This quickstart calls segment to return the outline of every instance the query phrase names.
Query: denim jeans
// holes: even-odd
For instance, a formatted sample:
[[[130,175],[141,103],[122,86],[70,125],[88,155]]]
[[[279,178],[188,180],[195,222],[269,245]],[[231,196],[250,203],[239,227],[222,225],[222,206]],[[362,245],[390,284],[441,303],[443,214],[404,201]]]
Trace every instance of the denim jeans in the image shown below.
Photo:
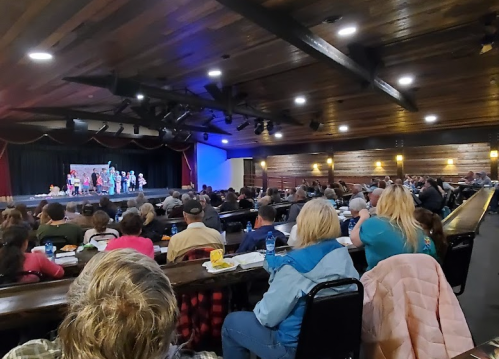
[[[494,192],[493,196],[490,202],[490,210],[494,212],[497,212],[499,208],[499,189],[496,188]]]
[[[222,338],[223,354],[224,358],[235,359],[250,359],[250,351],[262,359],[295,359],[296,348],[287,347],[277,342],[276,331],[261,325],[253,312],[235,312],[228,315],[224,322],[222,330]]]

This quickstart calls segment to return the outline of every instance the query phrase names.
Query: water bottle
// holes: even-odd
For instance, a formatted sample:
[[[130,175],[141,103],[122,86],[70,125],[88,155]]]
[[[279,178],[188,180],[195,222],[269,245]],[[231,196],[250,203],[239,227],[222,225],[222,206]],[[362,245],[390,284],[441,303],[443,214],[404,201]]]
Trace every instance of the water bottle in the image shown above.
[[[348,231],[350,237],[352,231],[355,226],[355,224],[353,220],[349,220]]]
[[[246,232],[249,233],[252,231],[252,226],[250,221],[248,221],[247,224],[246,228]]]
[[[49,240],[48,239],[45,243],[45,253],[47,257],[49,260],[53,260],[54,254],[53,248],[53,243]]]
[[[178,233],[178,230],[176,224],[173,224],[171,228],[171,234],[172,236]]]
[[[121,209],[119,207],[118,209],[115,216],[115,223],[119,223],[119,221],[121,213]]]
[[[276,240],[272,233],[272,231],[269,231],[266,238],[266,255],[269,256],[269,255],[271,256],[275,255],[275,244]]]

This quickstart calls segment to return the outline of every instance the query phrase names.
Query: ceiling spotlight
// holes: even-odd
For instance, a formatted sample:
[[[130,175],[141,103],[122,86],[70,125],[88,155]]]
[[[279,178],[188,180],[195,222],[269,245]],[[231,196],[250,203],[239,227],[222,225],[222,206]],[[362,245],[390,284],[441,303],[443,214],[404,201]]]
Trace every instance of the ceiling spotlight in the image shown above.
[[[134,135],[139,135],[140,131],[140,126],[137,124],[136,124],[133,126],[134,130]]]
[[[349,127],[345,125],[341,125],[340,127],[339,125],[339,131],[342,132],[347,132],[349,128]]]
[[[275,132],[275,137],[279,139],[283,137],[282,133],[278,132],[276,134]]]
[[[412,84],[414,80],[414,78],[410,76],[404,76],[400,78],[399,77],[398,84],[406,86]]]
[[[203,135],[203,139],[206,141],[207,141],[209,137],[208,133],[205,132]]]
[[[123,112],[131,103],[132,102],[128,99],[124,99],[113,111],[115,116]]]
[[[27,55],[33,60],[38,61],[47,61],[52,59],[53,57],[53,55],[49,53],[45,52],[32,52]]]
[[[254,131],[255,135],[261,135],[263,133],[264,129],[264,124],[263,119],[260,118],[255,120],[255,127]]]
[[[116,137],[120,136],[123,131],[124,131],[124,127],[123,124],[120,124],[120,126],[118,130],[116,131],[115,135]]]
[[[218,77],[222,75],[222,72],[220,70],[216,69],[212,70],[211,69],[208,73],[208,76],[211,77]]]
[[[223,144],[227,144],[230,142],[226,139],[222,139],[221,141]]]
[[[302,96],[297,96],[299,97],[296,97],[294,101],[296,102],[294,103],[301,105],[306,103],[306,98]]]
[[[96,135],[100,134],[105,132],[109,127],[107,123],[108,122],[104,122],[102,127],[96,132]]]
[[[343,36],[349,36],[354,34],[355,32],[356,34],[357,28],[354,26],[348,26],[343,28],[338,31],[338,35]]]
[[[159,131],[159,139],[164,143],[171,141],[174,137],[174,136],[173,132],[169,129],[164,128],[160,130]]]
[[[437,116],[435,115],[428,115],[425,117],[425,121],[428,123],[432,123],[436,121],[437,120]]]
[[[179,124],[187,119],[191,114],[191,112],[189,111],[187,111],[185,112],[177,118],[175,122],[177,123],[175,124]]]
[[[142,100],[146,97],[144,95],[139,93],[139,94],[136,95],[137,100],[141,101]]]
[[[226,115],[225,118],[225,123],[229,125],[232,124],[232,115]]]
[[[250,123],[250,122],[246,120],[246,121],[241,124],[239,126],[238,125],[236,129],[238,130],[236,131],[240,131],[242,130],[251,124]]]

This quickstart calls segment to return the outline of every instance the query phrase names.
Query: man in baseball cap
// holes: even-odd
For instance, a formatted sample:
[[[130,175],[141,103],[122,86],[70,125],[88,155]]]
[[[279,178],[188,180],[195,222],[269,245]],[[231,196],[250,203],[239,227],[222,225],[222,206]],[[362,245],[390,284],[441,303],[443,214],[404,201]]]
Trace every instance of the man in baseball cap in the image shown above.
[[[194,249],[203,248],[224,249],[223,240],[221,234],[216,230],[206,227],[203,222],[204,213],[201,203],[196,200],[187,200],[183,206],[183,217],[188,226],[185,230],[173,236],[170,240],[167,256],[168,262],[180,262],[188,252]]]

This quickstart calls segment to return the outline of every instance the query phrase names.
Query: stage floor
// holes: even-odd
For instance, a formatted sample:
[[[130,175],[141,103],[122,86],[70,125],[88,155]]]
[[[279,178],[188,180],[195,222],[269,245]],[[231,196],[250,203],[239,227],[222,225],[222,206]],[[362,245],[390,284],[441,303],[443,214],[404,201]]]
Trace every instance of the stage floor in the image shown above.
[[[69,196],[51,197],[35,197],[32,195],[18,196],[14,196],[13,200],[16,204],[23,203],[28,207],[36,207],[41,200],[45,199],[49,202],[58,202],[62,204],[65,204],[69,202],[74,202],[81,205],[83,201],[88,201],[91,203],[98,203],[101,196],[91,192],[90,195],[82,195],[70,197]],[[152,188],[150,189],[144,189],[144,195],[148,198],[165,198],[168,194],[170,188]],[[116,194],[112,196],[109,196],[112,202],[118,202],[135,198],[139,192],[136,191],[124,194]],[[0,202],[0,210],[5,209],[7,204],[6,202]],[[173,189],[181,193],[188,192],[187,190],[177,189]]]

